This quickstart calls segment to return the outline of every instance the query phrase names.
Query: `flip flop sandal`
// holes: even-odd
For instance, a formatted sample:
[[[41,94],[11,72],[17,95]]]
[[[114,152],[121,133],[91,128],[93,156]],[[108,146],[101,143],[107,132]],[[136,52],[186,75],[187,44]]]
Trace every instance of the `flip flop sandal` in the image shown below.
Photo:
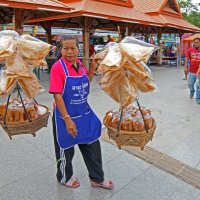
[[[80,181],[79,180],[75,178],[72,178],[64,185],[70,188],[76,188],[80,186]]]
[[[91,181],[91,186],[94,187],[101,187],[105,189],[113,189],[114,187],[114,185],[112,181],[105,181],[101,183],[98,183]]]

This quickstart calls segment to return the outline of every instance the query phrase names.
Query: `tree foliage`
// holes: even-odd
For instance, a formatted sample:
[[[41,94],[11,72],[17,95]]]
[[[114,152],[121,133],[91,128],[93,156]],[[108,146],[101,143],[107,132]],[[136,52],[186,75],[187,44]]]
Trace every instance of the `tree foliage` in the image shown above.
[[[179,6],[183,15],[184,19],[189,22],[199,27],[200,27],[200,10],[199,12],[198,8],[200,5],[200,3],[195,3],[197,4],[192,3],[191,0],[178,0]]]

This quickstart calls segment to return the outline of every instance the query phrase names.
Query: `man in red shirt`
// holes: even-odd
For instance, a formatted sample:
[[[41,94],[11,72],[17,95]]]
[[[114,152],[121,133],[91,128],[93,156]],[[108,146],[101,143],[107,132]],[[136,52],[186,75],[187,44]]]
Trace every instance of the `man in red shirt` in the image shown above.
[[[196,80],[196,75],[200,65],[200,38],[195,38],[193,41],[193,48],[190,48],[187,52],[187,54],[185,62],[185,66],[184,70],[186,74],[188,71],[188,86],[190,90],[190,98],[192,99],[194,95],[195,91],[194,87]],[[199,105],[200,103],[200,90],[199,85],[196,85],[196,101]],[[188,67],[188,60],[190,60],[190,66],[188,70]]]

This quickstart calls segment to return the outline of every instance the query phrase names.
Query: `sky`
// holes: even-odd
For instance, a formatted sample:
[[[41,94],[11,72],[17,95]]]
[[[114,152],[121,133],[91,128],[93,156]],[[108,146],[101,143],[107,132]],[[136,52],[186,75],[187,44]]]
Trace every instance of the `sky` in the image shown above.
[[[192,0],[192,2],[196,3],[200,3],[200,0]]]
[[[200,0],[192,0],[192,3],[200,3]],[[198,8],[200,11],[200,6]]]

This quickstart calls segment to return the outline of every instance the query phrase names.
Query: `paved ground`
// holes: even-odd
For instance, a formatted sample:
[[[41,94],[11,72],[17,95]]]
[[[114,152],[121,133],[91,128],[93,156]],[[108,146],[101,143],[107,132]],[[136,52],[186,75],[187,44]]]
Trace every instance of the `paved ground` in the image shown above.
[[[119,200],[123,199],[128,200],[200,200],[200,191],[194,187],[142,160],[101,140],[105,174],[107,179],[111,179],[115,182],[116,186],[112,191],[94,188],[90,188],[86,169],[78,149],[76,151],[74,162],[74,172],[81,182],[81,186],[77,189],[70,189],[60,185],[56,181],[55,177],[56,165],[54,154],[51,119],[47,128],[43,128],[34,139],[32,136],[15,136],[11,142],[1,128],[0,131],[0,200],[60,200],[64,199],[91,200],[103,200],[101,199]],[[182,80],[183,75],[181,69],[162,67],[152,67],[153,74],[158,88],[158,92],[140,95],[140,103],[144,106],[149,107],[152,111],[157,123],[157,128],[153,141],[148,144],[148,147],[168,155],[200,171],[200,136],[199,132],[200,106],[195,103],[195,101],[188,98],[187,82]],[[110,98],[99,89],[96,80],[93,80],[91,95],[89,99],[91,105],[101,119],[101,121],[106,112],[112,108],[117,108],[117,104],[113,102]],[[36,99],[41,103],[51,107],[52,97],[45,91]],[[48,74],[44,72],[41,76],[41,83],[48,89]]]

